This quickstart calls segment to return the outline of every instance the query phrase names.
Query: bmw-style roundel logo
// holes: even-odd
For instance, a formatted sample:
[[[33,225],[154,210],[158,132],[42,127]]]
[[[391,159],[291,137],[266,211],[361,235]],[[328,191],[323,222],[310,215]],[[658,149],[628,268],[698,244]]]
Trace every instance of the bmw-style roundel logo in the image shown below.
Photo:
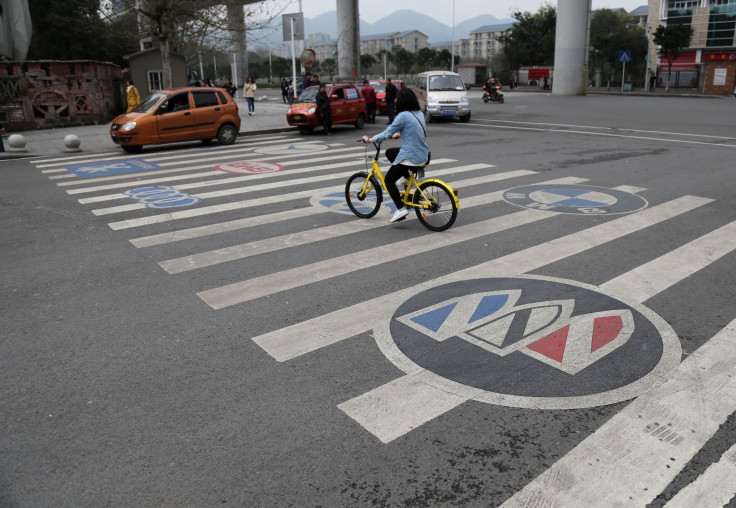
[[[543,277],[520,276],[511,278],[492,278],[460,281],[432,286],[428,285],[405,300],[393,303],[374,329],[379,348],[400,368],[410,374],[421,372],[421,380],[461,396],[471,393],[475,400],[518,407],[541,408],[573,408],[599,406],[633,398],[665,380],[680,363],[681,349],[677,336],[663,319],[642,305],[579,282]]]
[[[561,213],[589,215],[619,214],[635,212],[644,208],[649,204],[645,199],[635,194],[616,189],[573,184],[564,185],[558,184],[542,184],[517,187],[504,192],[504,200],[517,206]]]
[[[351,211],[346,202],[344,191],[339,191],[312,197],[309,203],[313,206],[322,206],[327,208],[331,211],[354,216],[353,212]],[[388,195],[384,195],[379,213],[388,214],[392,214],[395,212],[396,208]]]

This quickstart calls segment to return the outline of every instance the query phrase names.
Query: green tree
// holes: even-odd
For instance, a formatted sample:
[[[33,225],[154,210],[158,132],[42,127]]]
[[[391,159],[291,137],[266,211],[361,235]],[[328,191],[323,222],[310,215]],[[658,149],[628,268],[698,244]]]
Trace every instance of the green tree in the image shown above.
[[[434,63],[437,57],[437,51],[431,48],[422,48],[416,53],[415,60],[421,71],[426,71],[430,70]]]
[[[404,48],[400,46],[394,46],[391,51],[396,68],[397,72],[406,74],[412,71],[411,69],[415,62],[415,55]]]
[[[499,37],[504,49],[505,57],[510,67],[516,69],[523,65],[533,66],[546,65],[552,65],[554,60],[556,21],[556,8],[550,5],[544,5],[535,13],[515,11],[511,16],[516,20],[510,30]]]
[[[334,58],[327,58],[321,62],[321,67],[324,71],[328,73],[330,81],[333,79],[333,74],[337,66],[337,63]]]
[[[360,68],[363,72],[364,75],[368,73],[371,68],[379,62],[376,57],[370,54],[360,54]]]
[[[605,76],[610,88],[610,82],[623,67],[619,60],[619,52],[623,50],[631,51],[631,63],[626,67],[631,76],[643,78],[646,67],[645,57],[648,45],[644,28],[636,25],[631,17],[609,9],[601,9],[596,12],[591,21],[590,30],[590,52],[589,65],[591,69],[599,68]]]
[[[102,61],[111,61],[122,66],[128,65],[122,56],[138,51],[138,42],[131,34],[135,24],[135,17],[130,13],[118,17],[115,24],[108,23],[103,17],[100,0],[76,0],[72,2],[65,0],[29,0],[29,10],[32,20],[32,36],[28,56],[28,60],[65,60],[86,59]]]
[[[659,46],[658,53],[661,57],[666,59],[668,63],[668,76],[665,91],[669,91],[669,86],[672,64],[680,55],[683,48],[688,47],[694,31],[691,25],[674,24],[665,26],[661,25],[657,27],[653,37],[654,42]]]
[[[452,55],[451,51],[446,48],[436,52],[433,64],[435,68],[441,69],[445,69],[449,70],[452,64]],[[459,56],[455,54],[455,64],[459,63]]]

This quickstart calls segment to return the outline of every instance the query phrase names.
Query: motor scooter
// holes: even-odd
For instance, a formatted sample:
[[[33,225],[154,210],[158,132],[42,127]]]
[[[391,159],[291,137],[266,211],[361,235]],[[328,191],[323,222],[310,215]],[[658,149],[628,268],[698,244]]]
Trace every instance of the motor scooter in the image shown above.
[[[498,84],[494,85],[491,85],[491,88],[495,90],[495,95],[491,95],[488,90],[484,90],[483,99],[484,103],[493,102],[497,102],[503,105],[504,101],[504,97],[501,91],[501,86]]]

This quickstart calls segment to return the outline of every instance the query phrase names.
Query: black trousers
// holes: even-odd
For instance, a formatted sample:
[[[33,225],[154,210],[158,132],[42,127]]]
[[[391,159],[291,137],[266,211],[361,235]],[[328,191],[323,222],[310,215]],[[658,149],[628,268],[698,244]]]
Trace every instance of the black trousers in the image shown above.
[[[387,112],[389,119],[389,123],[392,123],[395,117],[395,105],[394,101],[387,101]]]
[[[372,103],[366,103],[367,115],[367,119],[368,123],[375,123],[376,113],[376,103],[374,102]]]
[[[398,164],[394,165],[392,165],[384,177],[385,184],[389,194],[397,209],[401,209],[404,205],[402,201],[401,195],[395,183],[403,177],[408,180],[410,176],[411,167]],[[388,160],[393,163],[398,155],[400,148],[394,148],[385,149],[385,154]]]

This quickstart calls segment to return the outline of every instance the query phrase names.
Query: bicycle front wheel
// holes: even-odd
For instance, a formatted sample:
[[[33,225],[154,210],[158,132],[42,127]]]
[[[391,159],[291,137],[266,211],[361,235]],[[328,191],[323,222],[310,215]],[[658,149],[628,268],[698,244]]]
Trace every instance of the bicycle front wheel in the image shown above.
[[[420,184],[413,196],[413,203],[416,205],[415,210],[418,218],[424,226],[433,231],[443,231],[451,227],[455,221],[457,216],[457,206],[451,190],[444,183],[436,181],[427,181]]]
[[[368,172],[362,171],[352,175],[348,180],[346,185],[345,192],[346,202],[353,213],[360,218],[372,218],[378,211],[382,202],[382,189],[375,178],[370,178],[365,186],[365,193],[363,193],[363,188],[369,175]]]

